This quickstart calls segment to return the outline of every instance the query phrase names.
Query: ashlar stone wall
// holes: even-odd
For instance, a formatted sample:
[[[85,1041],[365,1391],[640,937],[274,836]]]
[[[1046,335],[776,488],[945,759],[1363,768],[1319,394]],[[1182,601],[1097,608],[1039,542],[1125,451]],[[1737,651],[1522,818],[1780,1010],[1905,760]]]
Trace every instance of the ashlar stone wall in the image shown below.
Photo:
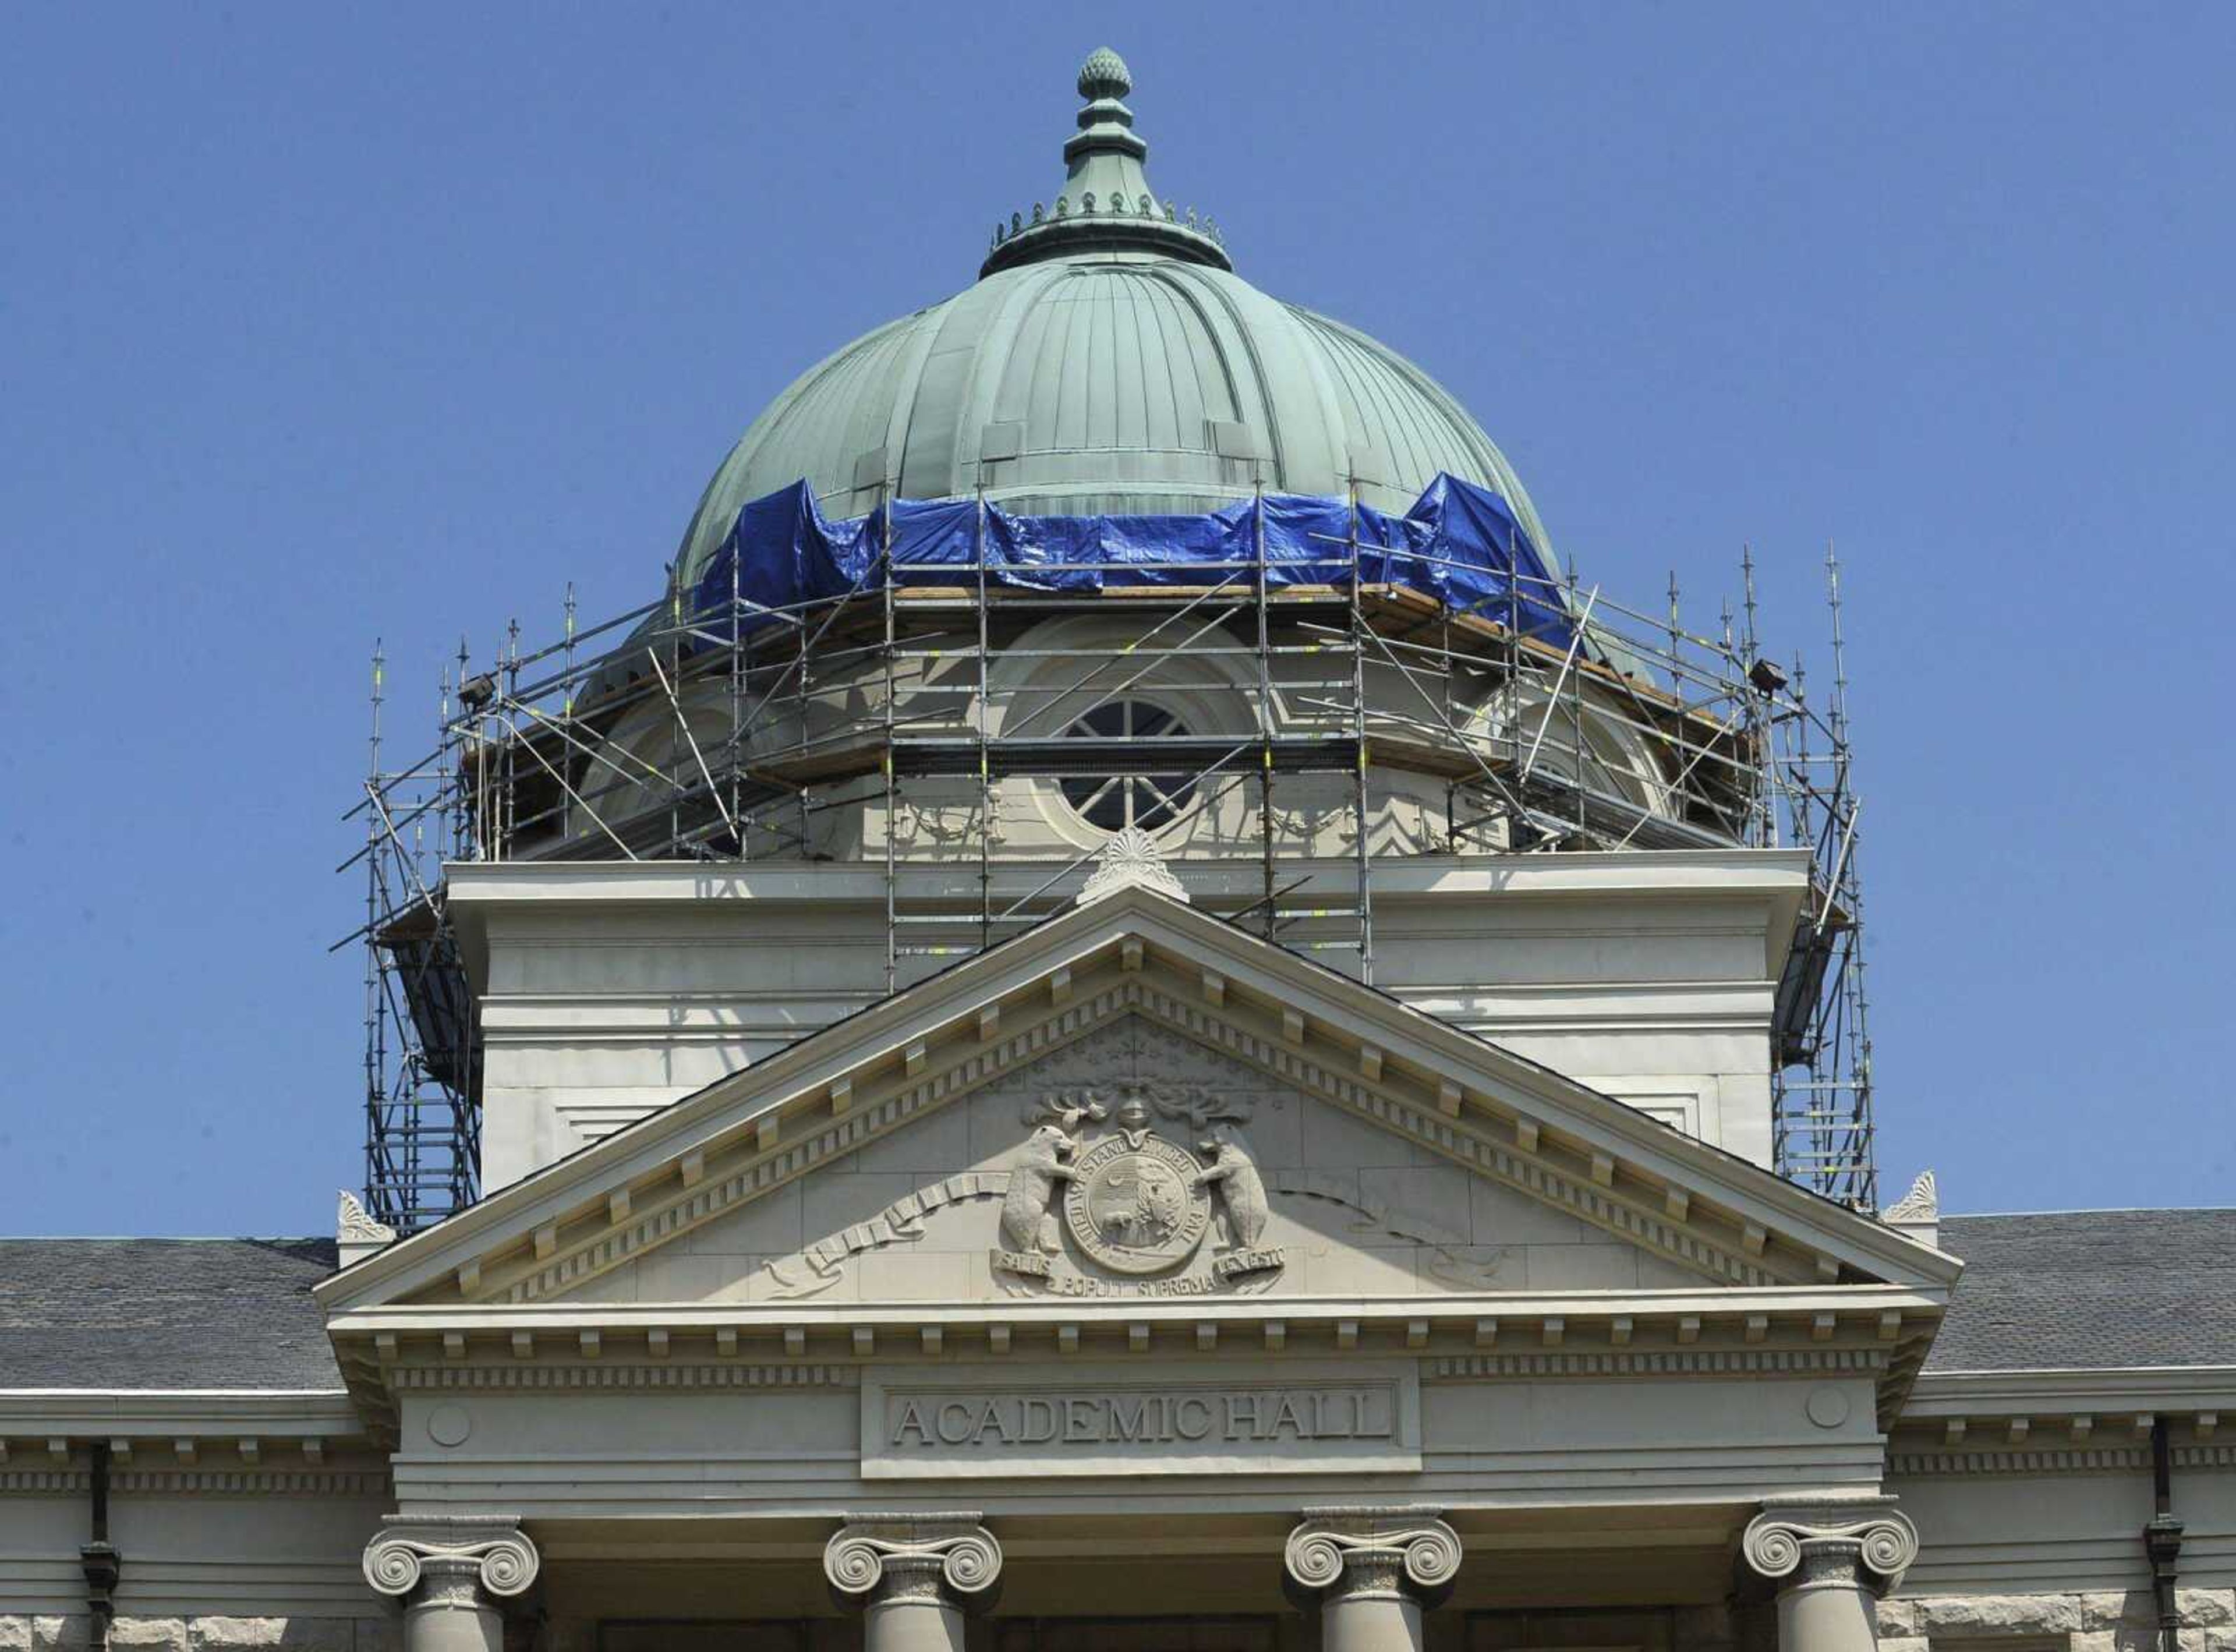
[[[400,1652],[400,1624],[395,1615],[354,1617],[119,1616],[111,1627],[110,1645],[119,1652]],[[91,1617],[82,1616],[0,1616],[0,1652],[79,1652],[94,1645]]]
[[[1897,1596],[1878,1603],[1879,1652],[1993,1652],[1997,1642],[2016,1647],[2029,1642],[2051,1642],[2070,1652],[2159,1652],[2157,1605],[2151,1590]],[[2179,1637],[2181,1652],[2236,1652],[2236,1589],[2184,1589],[2177,1590],[2177,1606],[2184,1626]]]

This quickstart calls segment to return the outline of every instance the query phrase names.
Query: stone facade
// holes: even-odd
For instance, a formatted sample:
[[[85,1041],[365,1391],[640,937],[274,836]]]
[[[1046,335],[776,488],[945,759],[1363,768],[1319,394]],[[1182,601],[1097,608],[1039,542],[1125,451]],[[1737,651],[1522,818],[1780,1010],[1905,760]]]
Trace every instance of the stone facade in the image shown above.
[[[303,1617],[206,1616],[179,1617],[141,1617],[121,1615],[110,1627],[109,1645],[138,1652],[399,1652],[401,1644],[395,1619],[387,1615],[352,1617]],[[95,1644],[93,1619],[87,1616],[0,1616],[0,1652],[81,1652]]]
[[[483,958],[489,1186],[491,1191],[878,1002],[885,996],[883,884],[876,873],[845,863],[680,870],[666,864],[556,867],[523,861],[455,868],[449,896],[470,951]],[[1552,858],[1454,857],[1433,864],[1396,861],[1378,874],[1376,984],[1401,999],[1631,1103],[1672,1127],[1765,1165],[1771,1160],[1768,1027],[1780,957],[1806,884],[1806,855],[1781,851],[1701,851],[1638,856],[1577,853]],[[1253,898],[1250,867],[1172,860],[1174,872],[1207,903],[1228,907]],[[902,984],[928,972],[935,960],[903,960]],[[1060,863],[1019,872],[1026,888],[1062,870]],[[953,873],[927,872],[927,893]]]
[[[310,1287],[346,1389],[289,1396],[11,1396],[0,1507],[0,1649],[96,1643],[78,1557],[99,1477],[122,1570],[109,1646],[482,1652],[734,1645],[770,1652],[1099,1652],[1146,1616],[1189,1652],[2160,1652],[2141,1535],[2161,1451],[2187,1530],[2179,1652],[2236,1650],[2236,1463],[2218,1439],[2215,1378],[2104,1379],[1975,1385],[1919,1377],[1957,1265],[1901,1229],[1831,1204],[1617,1100],[1252,937],[1143,880],[1134,880],[762,1061]]]
[[[1884,1600],[1877,1607],[1881,1652],[1946,1652],[1952,1647],[1968,1651],[1988,1643],[2050,1642],[2070,1652],[2161,1652],[2157,1603],[2151,1589],[2142,1590],[1922,1596]],[[2180,1588],[2177,1592],[2180,1652],[2226,1652],[2236,1646],[2236,1588]]]

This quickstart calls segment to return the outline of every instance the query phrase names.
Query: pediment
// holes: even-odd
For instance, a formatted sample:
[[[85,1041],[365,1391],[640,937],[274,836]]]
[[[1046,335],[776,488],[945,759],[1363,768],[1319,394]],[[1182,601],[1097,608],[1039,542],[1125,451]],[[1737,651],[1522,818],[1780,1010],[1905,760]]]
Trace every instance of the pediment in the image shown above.
[[[1372,1301],[1767,1291],[1888,1283],[1941,1298],[1957,1271],[1954,1260],[1509,1052],[1152,892],[1135,888],[1068,913],[727,1079],[339,1274],[319,1292],[330,1311],[716,1303],[770,1317],[851,1304],[1124,1302],[1161,1293]]]
[[[606,1303],[862,1303],[1449,1296],[1457,1293],[1699,1288],[1768,1278],[1767,1268],[1623,1235],[1423,1145],[1372,1116],[1345,1106],[1128,1009],[1053,1050],[667,1243],[560,1294]]]

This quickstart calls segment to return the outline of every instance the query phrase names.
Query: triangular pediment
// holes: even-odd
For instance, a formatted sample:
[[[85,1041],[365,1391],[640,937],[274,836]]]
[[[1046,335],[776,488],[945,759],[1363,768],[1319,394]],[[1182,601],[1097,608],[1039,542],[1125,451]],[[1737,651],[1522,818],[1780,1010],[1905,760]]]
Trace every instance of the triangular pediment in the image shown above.
[[[1379,1119],[1128,1009],[1085,1027],[1075,1039],[650,1250],[557,1293],[567,1300],[615,1303],[862,1303],[1449,1296],[1456,1293],[1691,1289],[1770,1279],[1749,1260],[1618,1234],[1544,1196],[1450,1160]]]
[[[1016,1304],[1037,1297],[1122,1305],[1148,1294],[1200,1293],[1266,1306],[1285,1299],[1390,1303],[1716,1293],[1786,1293],[1889,1285],[1937,1301],[1956,1275],[1954,1260],[1519,1056],[1149,890],[1131,889],[1060,917],[687,1098],[339,1274],[319,1292],[331,1312],[714,1303],[762,1317],[849,1303]]]

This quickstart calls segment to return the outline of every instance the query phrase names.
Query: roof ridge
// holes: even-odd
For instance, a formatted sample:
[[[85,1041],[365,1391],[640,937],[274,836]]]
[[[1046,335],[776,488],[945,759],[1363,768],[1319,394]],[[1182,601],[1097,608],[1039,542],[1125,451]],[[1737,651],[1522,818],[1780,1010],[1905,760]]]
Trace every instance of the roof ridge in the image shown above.
[[[1975,1219],[2068,1215],[2236,1214],[2236,1205],[2200,1206],[2135,1207],[2081,1207],[2037,1210],[1945,1213],[1940,1217],[1943,1222]]]
[[[0,1234],[0,1243],[128,1243],[207,1244],[300,1244],[336,1242],[332,1234]]]

